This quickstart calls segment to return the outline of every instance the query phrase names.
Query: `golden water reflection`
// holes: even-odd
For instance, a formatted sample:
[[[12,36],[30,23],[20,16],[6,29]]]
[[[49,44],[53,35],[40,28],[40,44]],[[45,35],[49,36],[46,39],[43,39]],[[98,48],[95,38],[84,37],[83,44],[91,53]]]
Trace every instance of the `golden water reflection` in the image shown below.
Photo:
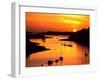
[[[47,48],[51,49],[49,50],[43,51],[35,53],[32,53],[26,60],[26,67],[32,67],[41,66],[42,63],[42,66],[48,66],[47,62],[49,61],[47,60],[52,60],[53,62],[54,63],[50,66],[54,66],[69,65],[78,65],[85,64],[89,64],[89,48],[85,46],[79,44],[71,41],[59,41],[59,39],[65,39],[69,37],[67,36],[57,36],[47,35],[45,36],[51,37],[53,38],[47,38],[44,43],[41,39],[33,39],[29,40],[32,42],[41,43],[38,45],[45,46]],[[63,61],[58,61],[60,62],[56,63],[55,60],[59,59],[60,55],[61,56],[63,57]],[[65,46],[62,44],[69,45],[69,44],[73,46]]]

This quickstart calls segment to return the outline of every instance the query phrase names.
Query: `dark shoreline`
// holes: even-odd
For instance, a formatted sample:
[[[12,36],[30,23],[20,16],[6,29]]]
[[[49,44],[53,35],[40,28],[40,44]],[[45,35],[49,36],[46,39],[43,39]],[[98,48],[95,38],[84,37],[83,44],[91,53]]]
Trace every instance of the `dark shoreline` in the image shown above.
[[[38,34],[29,33],[27,34],[26,32],[26,57],[29,57],[30,54],[39,52],[47,50],[51,50],[43,46],[40,46],[39,43],[31,42],[30,43],[30,39],[40,39],[44,41],[42,42],[45,42],[45,38],[52,38],[50,37],[45,37],[44,35]]]
[[[89,47],[89,28],[87,29],[83,29],[79,31],[74,33],[72,32],[68,33],[70,32],[63,32],[65,33],[61,32],[54,32],[40,33],[37,34],[32,32],[26,32],[26,56],[27,58],[30,54],[39,52],[47,50],[51,50],[43,46],[40,46],[39,43],[31,42],[30,43],[30,39],[41,39],[44,43],[46,39],[47,38],[53,38],[51,37],[46,37],[45,35],[49,35],[47,34],[52,35],[66,35],[66,37],[69,33],[69,39],[60,39],[60,41],[73,41],[86,46]]]
[[[43,46],[41,46],[37,43],[32,42],[28,42],[26,45],[26,56],[27,58],[30,54],[39,52],[47,50],[51,50]]]
[[[69,38],[70,39],[60,39],[60,41],[73,41],[86,46],[89,47],[89,43],[90,45],[89,40],[90,42],[89,36],[90,38],[89,33],[89,28],[87,29],[83,29],[75,33],[70,35]]]

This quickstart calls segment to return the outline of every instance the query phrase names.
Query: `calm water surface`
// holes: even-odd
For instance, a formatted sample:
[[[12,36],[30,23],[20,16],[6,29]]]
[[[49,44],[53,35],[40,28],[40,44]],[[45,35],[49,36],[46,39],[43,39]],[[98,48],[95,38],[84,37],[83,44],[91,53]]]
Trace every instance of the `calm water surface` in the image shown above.
[[[67,36],[59,36],[45,35],[48,37],[53,37],[51,38],[46,38],[45,41],[44,41],[40,39],[30,39],[31,42],[41,43],[38,45],[42,46],[46,46],[45,47],[50,49],[51,50],[40,51],[42,52],[32,53],[26,60],[26,67],[32,67],[41,66],[42,63],[44,66],[48,66],[47,64],[48,60],[52,60],[53,62],[54,63],[50,66],[54,66],[69,65],[78,65],[85,64],[89,64],[89,48],[85,46],[79,44],[71,41],[59,41],[59,39],[66,39],[69,37]],[[63,57],[63,61],[58,61],[60,62],[56,63],[55,60],[59,59],[59,56],[62,56]],[[85,53],[87,53],[87,56],[85,56]],[[68,46],[68,45],[72,45],[73,46]],[[62,45],[64,44],[67,46]]]

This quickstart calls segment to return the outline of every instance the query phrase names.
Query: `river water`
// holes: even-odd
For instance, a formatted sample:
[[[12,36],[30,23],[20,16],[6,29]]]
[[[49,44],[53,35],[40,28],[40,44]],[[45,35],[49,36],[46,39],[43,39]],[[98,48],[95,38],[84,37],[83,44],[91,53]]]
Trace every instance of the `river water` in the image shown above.
[[[60,36],[62,35],[58,36],[50,35],[46,35],[44,36],[50,37],[52,38],[46,38],[45,41],[40,39],[30,39],[31,42],[41,43],[38,45],[42,46],[46,46],[45,47],[50,49],[51,50],[40,51],[42,52],[33,53],[27,58],[26,59],[26,67],[33,67],[42,66],[40,65],[44,66],[48,66],[48,60],[51,60],[53,63],[49,66],[58,66],[67,65],[65,66],[70,65],[76,65],[89,64],[89,48],[86,46],[84,46],[75,42],[69,41],[61,41],[58,39],[66,39],[69,37],[67,36]],[[60,62],[59,57],[63,57],[63,60],[61,61]],[[57,60],[58,60],[58,62],[54,62]]]

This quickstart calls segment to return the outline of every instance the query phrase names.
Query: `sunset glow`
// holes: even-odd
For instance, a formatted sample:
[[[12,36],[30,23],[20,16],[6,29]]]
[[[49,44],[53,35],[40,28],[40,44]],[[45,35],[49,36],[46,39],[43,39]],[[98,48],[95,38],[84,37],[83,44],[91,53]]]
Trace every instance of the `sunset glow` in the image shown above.
[[[75,32],[84,28],[88,28],[90,24],[90,17],[89,15],[85,15],[71,14],[57,14],[43,13],[35,13],[27,12],[26,15],[26,31],[29,32],[38,32],[53,31],[60,31],[64,32],[62,31],[69,32]]]
[[[77,32],[77,30],[75,29],[73,29],[73,32]]]
[[[25,50],[26,48],[26,67],[39,67],[56,66],[79,65],[90,64],[90,34],[89,36],[90,28],[90,16],[85,14],[78,14],[80,13],[74,14],[68,14],[48,13],[42,13],[30,12],[26,12],[25,16],[26,26],[26,35],[25,39],[26,45]]]

